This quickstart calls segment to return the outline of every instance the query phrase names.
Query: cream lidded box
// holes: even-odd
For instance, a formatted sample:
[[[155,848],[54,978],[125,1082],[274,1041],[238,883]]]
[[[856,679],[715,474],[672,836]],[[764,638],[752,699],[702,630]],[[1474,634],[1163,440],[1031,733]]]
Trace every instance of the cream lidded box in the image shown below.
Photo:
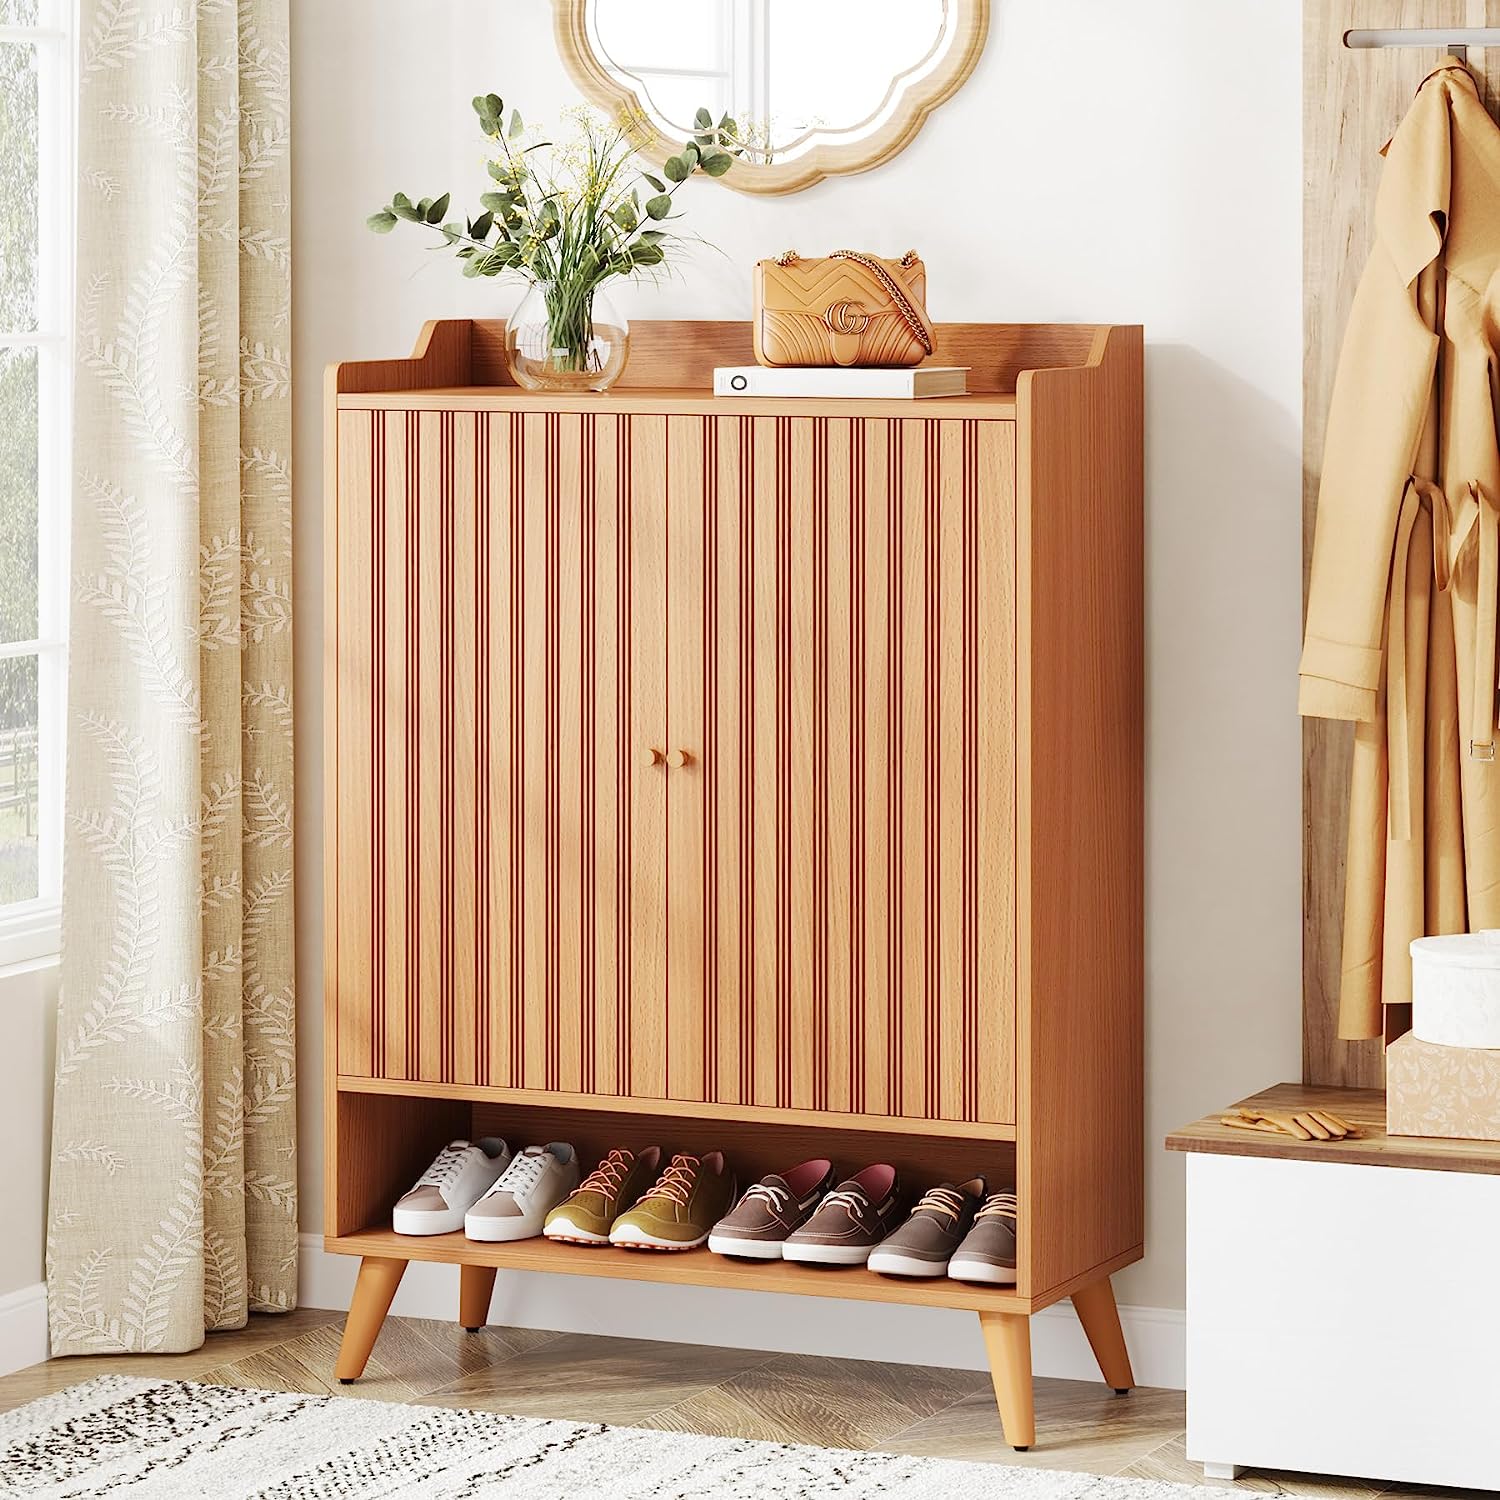
[[[1411,943],[1412,975],[1412,1034],[1422,1041],[1450,1047],[1500,1049],[1500,929],[1473,933],[1419,938]]]

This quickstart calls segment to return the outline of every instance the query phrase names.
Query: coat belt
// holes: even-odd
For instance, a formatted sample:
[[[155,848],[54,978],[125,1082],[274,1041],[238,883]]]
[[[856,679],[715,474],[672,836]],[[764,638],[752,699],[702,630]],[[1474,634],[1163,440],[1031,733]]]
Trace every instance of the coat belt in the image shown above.
[[[1451,508],[1439,485],[1416,477],[1409,479],[1398,515],[1391,578],[1387,640],[1387,689],[1390,838],[1400,842],[1414,837],[1413,810],[1418,798],[1418,778],[1424,774],[1420,757],[1415,753],[1415,725],[1407,635],[1408,575],[1411,543],[1425,503],[1431,514],[1435,582],[1440,590],[1449,591],[1457,578],[1476,567],[1474,669],[1468,753],[1473,760],[1492,763],[1496,757],[1496,695],[1500,680],[1500,666],[1497,662],[1497,628],[1500,624],[1500,510],[1481,484],[1468,483],[1458,504]],[[1425,720],[1425,704],[1415,706]]]
[[[1447,591],[1461,572],[1467,571],[1471,558],[1476,558],[1474,672],[1470,720],[1469,756],[1483,762],[1495,761],[1497,666],[1497,625],[1500,621],[1500,511],[1482,485],[1472,482],[1464,485],[1464,497],[1451,509],[1435,486],[1428,498],[1433,510],[1434,563],[1438,588]]]

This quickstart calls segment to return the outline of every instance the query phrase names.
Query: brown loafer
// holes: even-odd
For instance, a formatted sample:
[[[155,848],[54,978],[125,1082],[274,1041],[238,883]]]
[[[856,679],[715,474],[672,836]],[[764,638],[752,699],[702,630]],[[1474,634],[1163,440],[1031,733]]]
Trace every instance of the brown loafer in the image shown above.
[[[765,1260],[781,1258],[785,1239],[807,1221],[820,1201],[834,1185],[833,1164],[825,1158],[806,1161],[782,1174],[770,1174],[749,1188],[732,1211],[716,1224],[708,1239],[708,1247],[713,1252],[732,1257]]]
[[[890,1164],[872,1164],[826,1195],[807,1223],[786,1238],[783,1245],[783,1259],[800,1263],[836,1265],[863,1265],[872,1250],[896,1226],[902,1208],[896,1171]]]
[[[1012,1286],[1017,1280],[1017,1197],[1013,1191],[991,1193],[977,1213],[973,1226],[958,1247],[948,1265],[948,1277],[967,1282]]]
[[[886,1275],[906,1277],[937,1277],[947,1273],[950,1260],[967,1233],[988,1187],[983,1176],[958,1185],[945,1184],[932,1188],[922,1196],[906,1221],[871,1253],[868,1262],[870,1270]]]

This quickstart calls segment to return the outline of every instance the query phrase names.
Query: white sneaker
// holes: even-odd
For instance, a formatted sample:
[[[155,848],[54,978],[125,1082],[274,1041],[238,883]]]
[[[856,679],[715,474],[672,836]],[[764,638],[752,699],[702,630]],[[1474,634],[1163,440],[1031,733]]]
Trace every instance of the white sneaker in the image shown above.
[[[490,1137],[474,1142],[455,1140],[443,1149],[410,1190],[397,1202],[393,1214],[393,1230],[408,1235],[431,1235],[454,1232],[464,1227],[465,1214],[495,1182],[511,1162],[511,1152],[503,1139]]]
[[[554,1141],[545,1146],[529,1146],[515,1156],[503,1174],[464,1216],[464,1231],[470,1239],[491,1242],[519,1240],[541,1235],[546,1214],[577,1190],[580,1178],[577,1154],[571,1145]]]

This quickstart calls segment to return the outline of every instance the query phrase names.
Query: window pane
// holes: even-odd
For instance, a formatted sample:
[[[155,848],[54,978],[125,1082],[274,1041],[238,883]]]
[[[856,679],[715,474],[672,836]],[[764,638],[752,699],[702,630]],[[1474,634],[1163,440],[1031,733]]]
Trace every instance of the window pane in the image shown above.
[[[35,47],[29,44],[0,43],[0,332],[30,331],[36,324],[38,249],[38,136],[39,104]],[[28,0],[0,0],[0,22],[5,4],[26,6]]]
[[[711,70],[721,66],[726,9],[722,3],[705,5],[704,0],[598,0],[592,15],[601,49],[610,62],[626,68]]]
[[[0,348],[0,643],[37,639],[38,635],[38,541],[39,537],[38,482],[38,387],[39,353],[35,348]]]
[[[33,26],[43,23],[38,0],[0,0],[0,25]]]
[[[38,812],[37,699],[38,665],[36,656],[0,659],[0,905],[34,899],[39,895],[38,866]]]

